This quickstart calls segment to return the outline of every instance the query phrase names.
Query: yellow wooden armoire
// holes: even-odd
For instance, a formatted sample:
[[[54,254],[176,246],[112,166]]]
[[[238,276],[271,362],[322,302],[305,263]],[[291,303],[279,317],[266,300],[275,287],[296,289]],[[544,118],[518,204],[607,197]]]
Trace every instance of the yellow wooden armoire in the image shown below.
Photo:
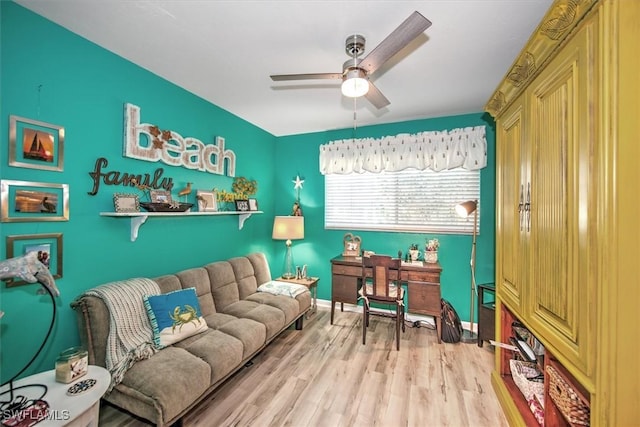
[[[640,300],[640,52],[640,0],[556,0],[485,107],[496,120],[496,204],[496,314],[497,339],[508,344],[514,321],[523,324],[545,347],[545,364],[553,362],[567,377],[571,386],[585,397],[590,413],[591,426],[640,426],[640,371],[639,354]],[[513,351],[497,348],[493,386],[511,425],[538,425],[512,378],[509,365]],[[544,425],[571,425],[549,398],[549,379],[545,377]]]

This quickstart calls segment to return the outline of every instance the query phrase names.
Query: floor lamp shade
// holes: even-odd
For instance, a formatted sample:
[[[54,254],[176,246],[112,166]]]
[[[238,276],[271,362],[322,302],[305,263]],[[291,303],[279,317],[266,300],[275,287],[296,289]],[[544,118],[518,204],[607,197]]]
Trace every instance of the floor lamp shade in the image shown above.
[[[293,257],[291,245],[293,240],[304,239],[304,216],[276,216],[274,219],[272,238],[275,240],[285,240],[287,249],[285,257],[283,278],[289,279],[295,277]]]
[[[477,342],[478,337],[474,330],[474,309],[476,289],[475,274],[476,245],[477,223],[478,212],[477,210],[478,204],[477,200],[461,202],[455,206],[456,213],[461,217],[466,218],[470,216],[468,215],[474,214],[474,219],[472,245],[470,264],[471,272],[471,289],[469,330],[463,330],[461,341],[465,343],[472,343]]]

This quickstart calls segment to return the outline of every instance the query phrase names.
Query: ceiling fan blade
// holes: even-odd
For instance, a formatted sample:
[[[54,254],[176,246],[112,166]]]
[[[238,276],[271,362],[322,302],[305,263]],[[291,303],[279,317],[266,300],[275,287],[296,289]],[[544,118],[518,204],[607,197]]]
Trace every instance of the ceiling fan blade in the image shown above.
[[[416,10],[397,28],[365,57],[359,65],[362,68],[370,75],[374,72],[383,64],[433,24]]]
[[[365,94],[365,98],[371,102],[377,109],[383,108],[390,104],[390,102],[379,90],[370,80],[369,83],[369,91]]]
[[[342,73],[318,73],[314,74],[299,74],[277,75],[272,75],[270,76],[273,81],[303,80],[320,79],[342,79]]]

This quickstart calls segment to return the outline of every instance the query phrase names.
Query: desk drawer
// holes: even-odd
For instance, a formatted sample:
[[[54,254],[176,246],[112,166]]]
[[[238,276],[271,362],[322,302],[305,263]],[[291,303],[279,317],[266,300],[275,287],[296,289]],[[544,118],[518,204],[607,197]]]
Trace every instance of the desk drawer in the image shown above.
[[[412,282],[408,281],[408,311],[410,312],[434,316],[440,316],[441,310],[441,291],[439,283]]]
[[[357,304],[358,277],[340,275],[332,274],[332,301],[348,303],[353,304]]]
[[[406,281],[408,282],[413,281],[417,282],[421,282],[440,283],[440,274],[438,273],[423,271],[406,271]],[[404,270],[402,275],[403,279],[405,275],[405,271]]]
[[[332,267],[332,274],[335,275],[352,276],[360,278],[362,274],[362,268],[360,265],[356,266],[338,265],[334,264]]]

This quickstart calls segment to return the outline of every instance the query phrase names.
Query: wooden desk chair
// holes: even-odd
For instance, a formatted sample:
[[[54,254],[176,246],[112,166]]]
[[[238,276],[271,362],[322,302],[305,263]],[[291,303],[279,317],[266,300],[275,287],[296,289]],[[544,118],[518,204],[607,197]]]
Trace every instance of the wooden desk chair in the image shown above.
[[[400,284],[401,260],[382,255],[372,255],[369,257],[362,257],[363,268],[362,271],[362,286],[359,291],[360,297],[363,301],[363,345],[366,344],[366,332],[369,324],[370,306],[370,302],[376,302],[384,304],[390,304],[395,306],[395,314],[389,313],[390,314],[374,312],[370,314],[380,315],[393,318],[396,320],[396,344],[397,350],[399,350],[400,340],[400,327],[405,332],[404,317],[404,290]],[[395,279],[391,279],[393,270]]]

